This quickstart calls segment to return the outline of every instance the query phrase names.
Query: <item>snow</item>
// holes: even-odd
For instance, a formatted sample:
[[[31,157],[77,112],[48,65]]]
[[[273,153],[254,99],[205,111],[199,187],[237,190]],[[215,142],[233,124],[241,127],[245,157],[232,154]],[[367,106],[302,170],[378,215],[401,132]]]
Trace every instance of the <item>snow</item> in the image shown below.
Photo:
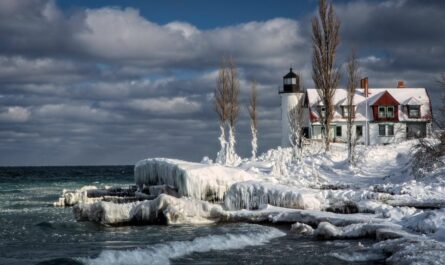
[[[141,188],[145,185],[160,185],[164,184],[176,187],[181,196],[189,196],[196,199],[207,200],[213,200],[222,201],[226,192],[231,184],[240,181],[253,179],[256,177],[243,170],[236,168],[227,167],[217,164],[205,164],[189,162],[178,160],[162,158],[140,160],[135,167],[135,182]]]
[[[76,219],[80,221],[91,221],[106,225],[150,224],[167,224],[171,225],[234,222],[285,224],[291,226],[292,233],[307,236],[314,236],[324,240],[362,238],[373,238],[379,242],[367,247],[361,247],[334,253],[335,257],[349,261],[358,260],[384,260],[389,264],[443,264],[445,253],[445,181],[445,168],[438,168],[418,180],[411,173],[411,148],[417,142],[413,140],[384,146],[357,146],[357,164],[352,168],[347,162],[346,145],[332,143],[330,152],[323,152],[316,142],[304,147],[302,159],[293,160],[291,148],[279,148],[270,150],[254,159],[245,159],[237,166],[224,166],[205,159],[200,163],[162,158],[144,159],[135,165],[135,181],[139,188],[135,195],[147,200],[128,203],[116,203],[105,201],[105,196],[89,199],[87,191],[95,187],[87,187],[74,191],[64,191],[58,205],[76,205],[73,209]]]

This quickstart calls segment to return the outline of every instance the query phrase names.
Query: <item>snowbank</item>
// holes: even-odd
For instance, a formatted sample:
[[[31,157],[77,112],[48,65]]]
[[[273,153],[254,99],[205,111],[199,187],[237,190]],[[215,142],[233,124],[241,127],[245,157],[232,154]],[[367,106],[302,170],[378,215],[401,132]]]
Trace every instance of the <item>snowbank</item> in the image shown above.
[[[188,162],[179,160],[159,158],[140,160],[135,167],[135,182],[141,188],[145,185],[159,185],[166,184],[177,188],[180,195],[184,196],[188,196],[195,199],[211,201],[222,201],[226,192],[231,185],[236,182],[255,179],[254,175],[241,169],[222,166],[218,164],[205,164]]]

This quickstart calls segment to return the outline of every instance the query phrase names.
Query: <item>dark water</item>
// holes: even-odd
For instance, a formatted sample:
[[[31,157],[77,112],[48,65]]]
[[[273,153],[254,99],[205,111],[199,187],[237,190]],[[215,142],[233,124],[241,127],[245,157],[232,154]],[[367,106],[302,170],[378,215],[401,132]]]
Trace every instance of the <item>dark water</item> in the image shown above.
[[[133,183],[133,166],[102,166],[100,167],[34,167],[0,168],[0,264],[178,264],[374,264],[372,263],[350,263],[333,258],[330,254],[356,248],[359,242],[366,245],[372,243],[368,241],[342,241],[326,242],[301,238],[287,232],[290,227],[270,227],[253,224],[231,224],[188,226],[147,226],[125,227],[106,227],[86,222],[75,222],[70,208],[58,208],[51,206],[64,188],[69,189],[79,188],[85,185],[97,185],[126,186]],[[277,228],[287,234],[273,238],[263,245],[260,238],[277,232]]]

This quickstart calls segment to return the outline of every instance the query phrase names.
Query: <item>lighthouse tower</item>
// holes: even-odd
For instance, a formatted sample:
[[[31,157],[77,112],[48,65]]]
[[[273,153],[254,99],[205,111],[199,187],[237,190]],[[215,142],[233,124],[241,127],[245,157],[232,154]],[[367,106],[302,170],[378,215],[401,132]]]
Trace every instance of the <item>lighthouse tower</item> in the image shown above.
[[[288,114],[291,109],[299,104],[304,104],[304,91],[300,90],[300,79],[298,75],[293,72],[291,67],[289,73],[283,77],[283,89],[279,93],[281,97],[281,116],[282,132],[281,147],[290,147],[290,142],[289,138],[290,130],[289,119]],[[306,113],[304,111],[303,115]]]

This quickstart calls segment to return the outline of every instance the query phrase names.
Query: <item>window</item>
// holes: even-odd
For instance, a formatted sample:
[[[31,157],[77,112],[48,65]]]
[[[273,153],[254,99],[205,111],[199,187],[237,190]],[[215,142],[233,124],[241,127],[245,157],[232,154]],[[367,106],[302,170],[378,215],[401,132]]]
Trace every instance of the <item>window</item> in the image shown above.
[[[390,118],[394,118],[394,107],[392,106],[388,106],[387,108],[387,112],[386,117]]]
[[[357,125],[356,128],[356,137],[362,137],[363,135],[363,126],[361,125]]]
[[[342,126],[336,126],[336,137],[341,137],[342,135]]]
[[[295,85],[297,83],[296,78],[285,78],[284,80],[284,84],[287,85]]]
[[[420,118],[420,106],[416,106],[410,105],[412,106],[408,106],[408,117],[411,118]]]
[[[386,136],[386,126],[384,125],[379,125],[379,136]]]
[[[379,106],[378,109],[378,118],[394,118],[395,116],[395,107],[393,106]]]
[[[388,136],[394,136],[394,126],[392,125],[387,125],[387,130]]]
[[[394,125],[390,124],[385,125],[379,124],[379,136],[394,136]]]
[[[342,110],[342,117],[344,118],[348,118],[349,116],[349,107],[347,106],[341,106]],[[353,105],[352,108],[352,115],[355,116],[355,105]]]
[[[320,106],[320,115],[321,117],[325,117],[326,113],[326,108],[324,106]]]
[[[378,117],[381,118],[385,118],[386,116],[386,107],[380,106],[378,108]]]

